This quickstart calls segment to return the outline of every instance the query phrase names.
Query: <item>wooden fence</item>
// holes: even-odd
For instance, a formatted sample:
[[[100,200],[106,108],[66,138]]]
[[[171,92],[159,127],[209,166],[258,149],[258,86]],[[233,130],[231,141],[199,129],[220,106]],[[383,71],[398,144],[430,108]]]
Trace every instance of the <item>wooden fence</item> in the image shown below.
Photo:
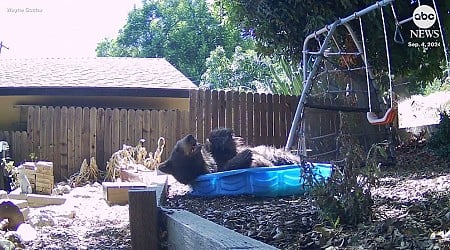
[[[295,112],[297,105],[298,97],[268,94],[257,94],[249,92],[215,91],[194,90],[190,92],[190,114],[189,118],[190,130],[201,141],[208,137],[209,132],[214,128],[223,127],[232,128],[236,135],[243,137],[249,145],[272,145],[277,147],[281,147],[285,145]]]
[[[190,94],[190,111],[171,110],[111,109],[107,108],[30,106],[28,110],[27,131],[15,132],[8,131],[0,132],[0,140],[6,140],[10,145],[12,157],[16,163],[26,160],[31,160],[30,154],[35,154],[38,159],[52,161],[54,165],[55,181],[65,180],[80,169],[82,160],[94,157],[100,169],[104,170],[107,161],[115,151],[121,149],[123,144],[130,145],[136,145],[141,138],[145,139],[144,145],[150,153],[156,149],[157,141],[160,136],[166,138],[166,147],[162,158],[166,159],[177,140],[188,133],[194,134],[200,142],[204,141],[211,129],[219,127],[228,127],[233,128],[236,134],[242,136],[252,145],[264,144],[284,147],[297,103],[297,97],[267,94],[245,93],[226,91],[215,91],[193,90]]]
[[[15,161],[31,160],[30,154],[35,154],[37,159],[54,161],[54,174],[56,180],[63,180],[78,171],[84,159],[89,160],[94,156],[100,169],[105,170],[106,163],[113,153],[118,150],[124,145],[137,145],[140,139],[145,139],[144,146],[150,151],[155,151],[159,136],[166,137],[168,150],[172,147],[177,135],[187,133],[188,111],[170,110],[171,111],[160,110],[106,109],[100,108],[58,107],[29,106],[28,111],[28,126],[26,132],[3,132],[3,137],[0,132],[0,139],[5,139],[10,143],[11,153]]]

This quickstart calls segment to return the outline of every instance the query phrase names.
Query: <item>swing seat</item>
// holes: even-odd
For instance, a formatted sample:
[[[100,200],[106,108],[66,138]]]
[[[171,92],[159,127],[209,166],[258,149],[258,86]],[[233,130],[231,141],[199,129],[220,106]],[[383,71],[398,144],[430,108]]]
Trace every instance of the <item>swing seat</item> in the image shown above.
[[[367,119],[370,124],[375,125],[385,125],[389,124],[393,122],[396,116],[397,110],[394,108],[389,108],[386,112],[384,116],[382,118],[378,118],[378,116],[373,112],[367,112]]]

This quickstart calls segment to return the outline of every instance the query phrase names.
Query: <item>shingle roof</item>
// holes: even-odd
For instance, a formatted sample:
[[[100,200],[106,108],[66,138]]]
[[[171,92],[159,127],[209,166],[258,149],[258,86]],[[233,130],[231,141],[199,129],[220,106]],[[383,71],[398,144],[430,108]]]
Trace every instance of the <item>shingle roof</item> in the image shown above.
[[[148,92],[152,90],[162,93],[161,91],[196,89],[198,87],[173,66],[163,58],[129,58],[107,57],[97,57],[95,58],[51,58],[29,59],[0,59],[0,91],[0,95],[7,90],[12,91],[21,89],[36,90],[50,90],[85,89],[88,91],[97,89],[102,91],[109,90],[131,90]]]

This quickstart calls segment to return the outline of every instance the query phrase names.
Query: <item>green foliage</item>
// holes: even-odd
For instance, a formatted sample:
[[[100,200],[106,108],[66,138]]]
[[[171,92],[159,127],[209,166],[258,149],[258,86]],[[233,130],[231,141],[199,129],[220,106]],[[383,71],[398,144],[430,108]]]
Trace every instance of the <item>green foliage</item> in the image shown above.
[[[227,57],[224,49],[219,46],[214,50],[206,61],[206,70],[202,77],[200,87],[211,89],[223,89],[248,90],[262,92],[267,92],[268,88],[271,84],[271,79],[269,66],[270,62],[269,61],[258,57],[254,50],[245,50],[239,46],[236,47],[233,55],[229,58]]]
[[[345,17],[376,2],[372,0],[327,0],[323,1],[287,0],[274,1],[268,0],[221,0],[214,3],[221,8],[228,22],[232,23],[246,35],[253,38],[257,43],[257,51],[263,55],[276,56],[283,55],[295,62],[299,62],[302,57],[303,44],[304,38],[308,35],[341,17]],[[405,44],[397,44],[393,42],[396,27],[391,8],[387,7],[383,9],[387,20],[388,36],[391,48],[391,61],[393,73],[411,78],[413,82],[431,80],[440,75],[439,65],[443,58],[442,46],[438,48],[430,48],[425,50],[421,48],[412,48],[407,45],[410,36],[409,31],[418,28],[411,22],[406,23],[401,26],[402,36],[406,39]],[[380,11],[375,11],[363,17],[365,35],[371,63],[375,71],[386,71],[386,60],[384,50],[384,41]],[[394,5],[397,16],[403,18],[410,17],[417,5],[417,1],[395,1]],[[436,0],[442,24],[445,30],[443,34],[449,34],[450,22],[450,15],[446,13],[450,6],[450,2],[446,0]],[[356,32],[360,30],[357,22],[351,24]],[[437,23],[432,27],[437,29]]]
[[[331,226],[336,227],[336,223],[349,226],[354,226],[371,220],[373,213],[372,209],[373,203],[371,192],[378,182],[379,167],[378,166],[379,162],[385,160],[387,157],[386,149],[388,145],[382,143],[373,145],[366,154],[357,140],[348,133],[356,124],[344,121],[349,121],[349,115],[341,113],[341,133],[338,140],[341,144],[340,151],[344,160],[336,164],[336,168],[328,182],[316,186],[311,190],[316,199],[316,203],[320,209],[323,219],[328,222]]]
[[[431,150],[438,155],[442,157],[444,157],[450,159],[450,113],[449,113],[445,111],[440,113],[440,122],[438,126],[437,125],[437,130],[433,133],[429,140],[428,145]]]
[[[31,152],[29,155],[29,156],[31,160],[31,161],[36,162],[38,158],[36,154],[37,153]]]
[[[278,61],[258,56],[256,52],[249,45],[247,50],[237,45],[234,53],[231,57],[227,57],[225,50],[219,46],[212,52],[206,62],[207,69],[203,75],[200,87],[211,89],[221,89],[248,90],[262,92],[266,92],[271,91],[272,93],[286,95],[300,95],[303,87],[302,75],[298,68],[291,65],[289,61],[284,57],[280,57]]]
[[[330,180],[326,183],[313,187],[313,194],[316,198],[316,202],[321,210],[322,217],[334,227],[336,227],[336,223],[349,226],[354,226],[371,220],[373,213],[372,209],[373,203],[371,191],[377,184],[378,162],[370,159],[376,159],[385,152],[382,146],[374,144],[365,161],[364,154],[360,146],[354,143],[351,139],[347,137],[347,145],[344,150],[346,150],[346,158],[343,166],[337,167]]]
[[[205,0],[198,1],[194,0],[167,0],[163,1],[152,0],[143,2],[143,7],[132,10],[128,16],[127,22],[119,32],[118,38],[112,39],[105,39],[98,44],[96,51],[98,56],[107,56],[154,57],[164,57],[189,78],[198,83],[202,74],[206,69],[205,60],[217,46],[222,46],[227,54],[231,54],[235,46],[241,39],[238,31],[229,26],[223,25],[217,17],[211,13]]]
[[[432,93],[444,91],[450,91],[450,76],[448,76],[444,79],[436,78],[432,81],[425,83],[425,87],[424,87],[417,91],[415,92],[418,92],[424,95],[428,95]],[[444,75],[446,74],[444,71]],[[448,69],[445,70],[448,71]]]
[[[270,65],[270,69],[272,76],[274,80],[272,87],[272,92],[276,94],[287,95],[293,95],[297,96],[301,95],[303,88],[303,80],[302,73],[298,67],[293,67],[288,61],[285,57],[281,57],[278,64],[274,64]]]

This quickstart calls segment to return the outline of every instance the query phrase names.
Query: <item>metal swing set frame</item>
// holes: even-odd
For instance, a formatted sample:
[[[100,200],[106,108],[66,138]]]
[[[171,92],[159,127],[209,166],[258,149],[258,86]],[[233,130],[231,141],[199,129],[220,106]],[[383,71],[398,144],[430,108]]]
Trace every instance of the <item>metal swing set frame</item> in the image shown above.
[[[304,128],[300,126],[304,117],[304,110],[307,103],[307,99],[310,95],[313,87],[313,79],[318,76],[318,70],[322,67],[321,64],[326,57],[333,56],[341,56],[348,53],[339,51],[334,53],[329,51],[329,46],[332,41],[336,42],[333,36],[338,26],[344,26],[356,46],[357,52],[353,55],[360,55],[362,60],[365,71],[367,87],[368,111],[366,116],[369,123],[373,125],[390,125],[395,118],[397,113],[393,103],[392,78],[390,57],[385,18],[383,8],[388,5],[391,6],[396,28],[394,36],[394,42],[399,43],[404,43],[404,39],[400,31],[401,25],[412,20],[412,17],[399,21],[395,12],[394,5],[395,0],[381,0],[347,17],[339,19],[332,23],[312,33],[305,38],[303,48],[303,57],[302,64],[304,84],[302,93],[300,97],[293,121],[285,147],[285,150],[291,150],[294,143],[294,139],[297,133],[299,136],[299,155],[306,156]],[[361,17],[369,13],[378,9],[380,10],[383,27],[387,64],[387,71],[389,84],[390,106],[384,113],[383,117],[378,117],[374,110],[373,103],[379,100],[373,100],[371,96],[375,91],[373,84],[374,76],[367,57],[363,25]],[[310,40],[315,39],[320,35],[325,36],[323,40],[318,43],[320,47],[318,51],[309,51],[308,47]],[[445,41],[441,24],[438,15],[437,18],[438,23],[441,35],[447,68],[450,68],[449,59]],[[359,19],[360,33],[361,42],[358,41],[358,37],[350,25],[351,20]],[[435,9],[437,14],[437,8],[435,0],[432,0]],[[359,112],[363,110],[354,109],[356,110],[339,110],[342,111],[354,111]],[[308,69],[308,62],[313,62],[312,66]],[[328,74],[327,68],[324,72],[320,72],[319,74]],[[324,109],[333,109],[333,107],[325,107]],[[418,0],[418,4],[421,5],[420,0]]]

